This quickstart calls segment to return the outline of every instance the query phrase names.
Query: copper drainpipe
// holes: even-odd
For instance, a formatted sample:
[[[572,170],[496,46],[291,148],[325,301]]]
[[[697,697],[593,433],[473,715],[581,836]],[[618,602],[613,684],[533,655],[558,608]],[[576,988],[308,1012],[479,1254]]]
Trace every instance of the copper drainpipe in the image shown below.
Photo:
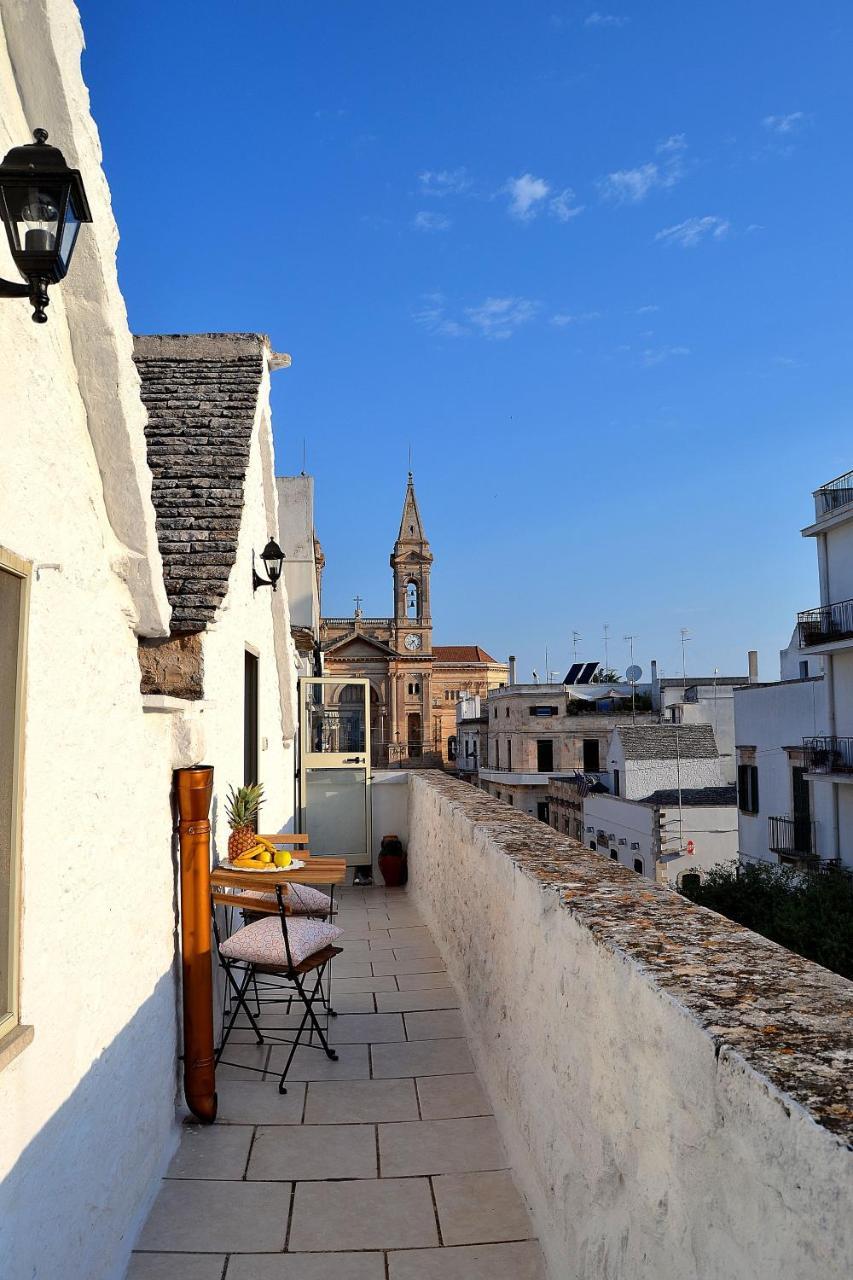
[[[213,782],[213,767],[201,765],[173,771],[179,818],[183,995],[183,1046],[185,1099],[190,1110],[202,1122],[213,1123],[217,1112],[215,1076],[210,906],[210,810]]]

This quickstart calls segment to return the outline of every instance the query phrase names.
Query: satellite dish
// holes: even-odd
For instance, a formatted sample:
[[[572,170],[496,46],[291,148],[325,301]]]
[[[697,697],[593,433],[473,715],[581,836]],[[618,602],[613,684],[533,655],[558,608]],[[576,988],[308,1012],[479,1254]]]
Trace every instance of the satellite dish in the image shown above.
[[[637,683],[640,679],[642,675],[642,668],[637,665],[632,665],[627,669],[626,676],[627,680],[631,683]]]

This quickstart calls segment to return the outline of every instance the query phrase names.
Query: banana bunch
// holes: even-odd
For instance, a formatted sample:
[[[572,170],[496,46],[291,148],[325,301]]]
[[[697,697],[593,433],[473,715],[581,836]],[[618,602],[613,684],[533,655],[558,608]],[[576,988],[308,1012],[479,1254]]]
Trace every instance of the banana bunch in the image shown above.
[[[236,858],[232,864],[234,867],[256,869],[260,866],[273,864],[277,867],[282,868],[289,866],[292,860],[292,856],[288,851],[279,849],[270,842],[261,837],[257,837],[255,844]]]

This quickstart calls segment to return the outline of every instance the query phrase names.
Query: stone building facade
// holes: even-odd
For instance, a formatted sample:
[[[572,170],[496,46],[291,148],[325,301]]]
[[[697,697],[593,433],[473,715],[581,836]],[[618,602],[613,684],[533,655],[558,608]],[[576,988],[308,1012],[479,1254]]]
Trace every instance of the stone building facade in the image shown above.
[[[391,556],[394,609],[392,617],[367,618],[358,609],[353,617],[324,617],[320,631],[325,675],[340,676],[344,688],[348,678],[367,678],[370,682],[372,759],[374,766],[389,764],[443,764],[453,768],[456,754],[456,703],[464,692],[485,697],[489,690],[506,685],[509,670],[478,645],[446,646],[432,644],[431,584],[432,552],[424,530],[411,472],[408,478],[399,531]]]

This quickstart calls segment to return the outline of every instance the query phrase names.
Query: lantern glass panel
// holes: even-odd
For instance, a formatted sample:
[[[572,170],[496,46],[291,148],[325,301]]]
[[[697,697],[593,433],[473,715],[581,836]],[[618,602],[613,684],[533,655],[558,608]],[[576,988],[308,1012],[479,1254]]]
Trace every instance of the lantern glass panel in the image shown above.
[[[7,187],[5,194],[10,217],[10,227],[17,252],[39,254],[55,252],[63,192],[61,185],[39,184],[28,187]]]
[[[74,204],[73,196],[69,195],[65,219],[60,240],[60,261],[63,272],[67,270],[75,244],[80,225],[80,220]]]

